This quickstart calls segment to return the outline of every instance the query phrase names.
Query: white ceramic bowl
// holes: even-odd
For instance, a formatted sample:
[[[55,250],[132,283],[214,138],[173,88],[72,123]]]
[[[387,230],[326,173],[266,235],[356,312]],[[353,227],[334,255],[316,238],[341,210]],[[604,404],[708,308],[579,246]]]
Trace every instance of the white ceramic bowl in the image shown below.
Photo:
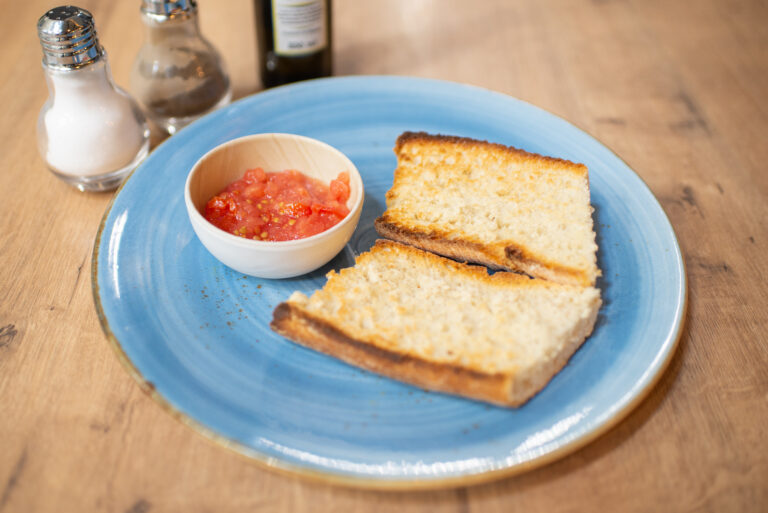
[[[241,273],[262,278],[286,278],[304,274],[320,267],[332,259],[347,243],[356,227],[361,213],[364,195],[362,180],[356,167],[343,153],[323,142],[299,135],[271,133],[246,136],[229,141],[209,151],[194,165],[187,178],[185,188],[185,202],[192,226],[197,236],[210,253],[224,264]],[[308,176],[319,179],[327,184],[341,172],[348,171],[350,180],[350,197],[347,203],[350,213],[336,225],[325,231],[303,239],[273,242],[247,239],[230,234],[218,228],[205,219],[202,214],[209,199],[220,192],[230,183],[242,177],[246,170],[259,166],[268,172],[296,169]]]

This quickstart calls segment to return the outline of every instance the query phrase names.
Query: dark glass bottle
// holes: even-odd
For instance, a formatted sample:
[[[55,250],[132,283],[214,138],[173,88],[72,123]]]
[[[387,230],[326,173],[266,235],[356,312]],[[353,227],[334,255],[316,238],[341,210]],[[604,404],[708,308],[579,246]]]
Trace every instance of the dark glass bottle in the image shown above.
[[[255,0],[256,29],[261,69],[261,79],[265,88],[292,82],[331,75],[332,63],[331,34],[331,0]]]

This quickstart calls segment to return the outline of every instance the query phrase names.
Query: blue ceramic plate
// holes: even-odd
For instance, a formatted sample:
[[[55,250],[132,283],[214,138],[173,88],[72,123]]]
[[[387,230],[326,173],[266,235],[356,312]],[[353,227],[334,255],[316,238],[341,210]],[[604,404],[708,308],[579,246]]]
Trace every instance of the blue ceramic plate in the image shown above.
[[[671,358],[679,336],[686,303],[686,281],[681,254],[670,223],[651,192],[624,162],[592,137],[554,115],[504,95],[460,84],[400,77],[351,77],[309,81],[256,94],[200,119],[159,146],[122,187],[105,216],[96,241],[93,262],[94,299],[105,333],[137,381],[174,415],[208,437],[271,467],[336,482],[371,487],[415,488],[466,484],[531,468],[569,453],[601,434],[630,411],[651,388]],[[484,139],[587,164],[589,168],[602,278],[599,282],[604,302],[594,333],[548,386],[521,409],[505,409],[415,388],[352,367],[289,342],[268,330],[273,308],[295,289],[310,293],[324,284],[327,271],[352,265],[354,256],[368,249],[377,237],[372,222],[385,210],[384,195],[391,185],[396,161],[392,149],[397,135],[406,130],[458,135]],[[243,276],[217,262],[196,239],[185,212],[183,189],[187,173],[200,156],[228,139],[261,132],[287,132],[318,138],[345,152],[360,170],[366,190],[363,214],[351,242],[328,266],[301,278],[273,281]]]

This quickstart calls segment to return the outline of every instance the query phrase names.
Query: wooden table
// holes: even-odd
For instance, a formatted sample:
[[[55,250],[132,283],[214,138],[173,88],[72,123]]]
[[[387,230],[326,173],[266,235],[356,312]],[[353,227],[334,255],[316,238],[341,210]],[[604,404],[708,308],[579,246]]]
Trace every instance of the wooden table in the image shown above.
[[[140,513],[155,511],[454,511],[458,512],[671,511],[768,511],[768,241],[768,4],[759,1],[567,0],[481,0],[336,0],[334,8],[335,74],[408,74],[471,83],[512,95],[552,111],[592,133],[630,164],[656,194],[673,224],[685,254],[689,280],[689,310],[686,328],[672,363],[651,395],[617,427],[576,453],[530,473],[492,483],[446,491],[407,493],[368,492],[316,484],[278,475],[217,446],[178,422],[145,395],[121,366],[101,331],[91,296],[90,261],[95,232],[112,194],[83,194],[55,179],[45,168],[36,148],[35,119],[47,95],[35,31],[36,20],[52,2],[3,2],[8,19],[1,53],[3,113],[0,123],[0,512],[105,511]],[[259,90],[251,6],[247,0],[200,0],[202,30],[226,56],[237,98]],[[93,12],[117,82],[124,87],[142,36],[137,1],[83,1],[81,5]]]

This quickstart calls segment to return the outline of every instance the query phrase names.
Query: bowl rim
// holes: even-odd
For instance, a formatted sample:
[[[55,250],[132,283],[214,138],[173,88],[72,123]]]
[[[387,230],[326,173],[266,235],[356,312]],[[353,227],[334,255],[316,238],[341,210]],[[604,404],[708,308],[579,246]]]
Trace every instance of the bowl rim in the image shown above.
[[[210,149],[196,161],[187,175],[185,183],[184,197],[188,214],[193,228],[198,227],[227,243],[240,245],[244,247],[257,248],[267,250],[278,250],[291,247],[309,245],[338,231],[358,217],[357,213],[361,213],[365,192],[364,183],[357,167],[345,153],[326,142],[303,135],[278,132],[266,132],[262,133],[251,134],[228,140]],[[231,145],[253,139],[264,139],[276,136],[296,138],[315,144],[340,155],[357,177],[359,185],[359,194],[348,214],[340,221],[332,227],[311,236],[298,239],[283,241],[268,241],[249,239],[231,234],[214,225],[203,216],[198,210],[191,199],[190,186],[193,175],[200,169],[200,163],[211,154]],[[350,179],[350,187],[354,186]]]

